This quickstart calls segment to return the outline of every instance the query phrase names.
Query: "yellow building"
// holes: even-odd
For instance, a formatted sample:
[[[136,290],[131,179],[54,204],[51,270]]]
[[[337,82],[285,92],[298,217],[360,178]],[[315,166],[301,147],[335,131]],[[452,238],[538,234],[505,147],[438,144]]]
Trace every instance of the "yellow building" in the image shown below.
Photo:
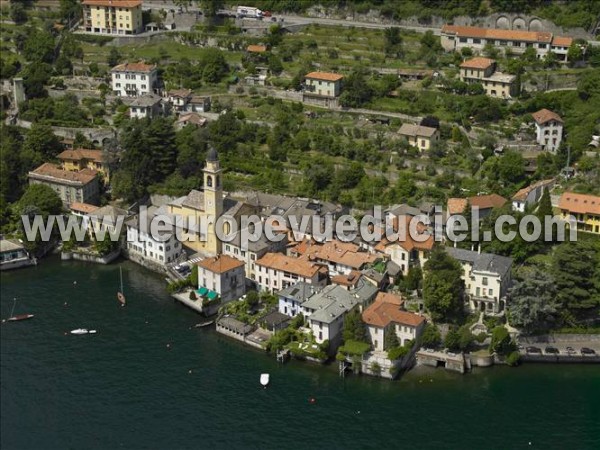
[[[102,150],[86,149],[79,148],[81,149],[66,150],[60,153],[57,157],[61,162],[61,165],[64,170],[71,171],[80,171],[86,168],[100,172],[105,181],[109,182],[109,172],[107,164],[103,160],[103,154]]]
[[[409,145],[417,148],[421,151],[425,151],[429,150],[434,142],[438,142],[440,139],[440,134],[438,129],[430,127],[404,123],[399,130],[399,135],[407,139]]]
[[[564,192],[561,196],[559,203],[559,208],[563,219],[568,220],[569,216],[573,216],[576,221],[578,231],[588,232],[600,235],[600,197],[596,196],[569,192]]]
[[[223,213],[222,171],[216,150],[212,147],[208,152],[204,174],[204,191],[192,190],[187,196],[179,198],[168,205],[168,213],[179,216],[190,222],[184,224],[183,231],[184,245],[198,252],[212,255],[221,254],[221,242],[217,237],[215,231],[215,223],[210,223],[203,231],[201,224],[210,217],[216,221]]]
[[[82,4],[83,8],[83,27],[86,31],[95,33],[129,35],[140,33],[143,29],[142,16],[142,0],[83,0]]]
[[[492,59],[481,57],[475,57],[460,64],[460,80],[468,84],[475,83],[480,83],[483,87],[486,94],[491,97],[502,98],[512,98],[518,94],[518,88],[516,76],[499,72],[496,69],[496,62]]]

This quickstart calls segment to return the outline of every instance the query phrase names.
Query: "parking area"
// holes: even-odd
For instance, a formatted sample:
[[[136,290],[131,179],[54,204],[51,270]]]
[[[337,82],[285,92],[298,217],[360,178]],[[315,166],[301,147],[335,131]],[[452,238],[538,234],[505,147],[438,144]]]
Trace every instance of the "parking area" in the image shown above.
[[[579,357],[600,358],[600,344],[598,341],[586,340],[588,341],[564,342],[543,342],[529,343],[521,341],[519,344],[519,350],[521,354],[530,355],[571,357]]]

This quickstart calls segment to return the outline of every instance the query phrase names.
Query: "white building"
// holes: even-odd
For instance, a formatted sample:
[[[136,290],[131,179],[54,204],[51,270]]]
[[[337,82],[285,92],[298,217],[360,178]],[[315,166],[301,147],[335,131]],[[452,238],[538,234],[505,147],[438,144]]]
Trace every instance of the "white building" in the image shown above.
[[[237,259],[243,262],[245,266],[246,277],[252,280],[256,280],[257,269],[255,263],[268,253],[284,252],[288,242],[287,235],[282,234],[282,240],[278,242],[272,242],[263,235],[255,242],[248,241],[246,245],[242,244],[241,240],[243,231],[248,235],[252,234],[246,230],[240,230],[231,241],[222,243],[222,251],[224,255],[228,255]]]
[[[460,66],[460,80],[468,84],[476,83],[480,83],[488,96],[498,98],[510,98],[516,96],[518,92],[517,80],[515,75],[501,73],[496,70],[496,62],[492,59],[480,57],[476,57],[463,62]]]
[[[513,211],[524,212],[526,208],[530,207],[536,204],[541,198],[545,189],[551,190],[554,185],[554,179],[550,179],[548,180],[542,180],[519,190],[512,198],[512,207]]]
[[[463,265],[463,279],[465,283],[465,293],[468,300],[470,310],[475,313],[482,312],[489,314],[498,314],[505,310],[506,302],[506,295],[512,283],[511,273],[512,265],[512,258],[451,247],[446,247],[447,253]]]
[[[217,255],[217,256],[205,259],[197,263],[198,267],[198,287],[200,291],[203,288],[216,293],[220,296],[222,302],[226,302],[239,299],[245,294],[244,264],[239,260],[226,255]]]
[[[327,285],[328,279],[328,271],[326,266],[319,265],[312,262],[307,259],[295,258],[278,253],[267,253],[261,259],[256,262],[256,280],[260,289],[275,292],[298,282],[303,281],[316,287],[323,287]]]
[[[151,65],[143,63],[126,63],[115,66],[111,70],[111,86],[114,94],[123,97],[133,97],[153,93],[158,85],[158,78],[156,65]]]
[[[402,298],[388,293],[379,292],[375,300],[362,314],[363,321],[366,325],[369,339],[374,350],[379,351],[389,350],[385,347],[386,338],[389,333],[396,333],[399,345],[405,345],[410,342],[414,342],[419,339],[425,325],[425,320],[422,316],[403,310],[402,306],[403,302]]]
[[[315,287],[307,283],[299,282],[278,292],[278,308],[279,312],[288,316],[293,317],[302,312],[302,304],[308,300],[317,290]]]
[[[307,318],[308,327],[312,332],[315,337],[317,343],[322,343],[328,339],[331,346],[335,347],[340,343],[344,322],[344,318],[346,314],[355,309],[360,311],[369,304],[374,299],[378,289],[366,282],[362,282],[360,286],[353,290],[349,291],[338,285],[330,285],[312,295],[309,299],[302,303],[302,312]]]
[[[146,94],[139,96],[132,100],[129,107],[130,118],[142,119],[147,118],[152,118],[166,114],[166,105],[158,95],[152,94]]]
[[[168,239],[164,240],[154,239],[151,233],[151,222],[155,216],[161,215],[168,218],[166,207],[159,207],[153,206],[125,221],[127,236],[127,243],[126,248],[129,254],[132,259],[139,259],[162,266],[175,261],[182,253],[182,247],[180,242],[176,238],[174,227]]]
[[[462,48],[470,48],[476,53],[481,53],[488,43],[498,49],[515,54],[523,54],[527,48],[534,48],[538,59],[545,57],[550,52],[554,52],[559,62],[567,62],[567,52],[573,40],[569,37],[555,36],[550,32],[496,29],[468,26],[444,25],[441,30],[441,45],[447,51],[456,51],[460,52]]]
[[[547,109],[543,109],[531,114],[535,122],[536,136],[537,143],[541,145],[544,150],[554,153],[558,150],[562,139],[563,126],[564,122],[562,118],[557,114]]]

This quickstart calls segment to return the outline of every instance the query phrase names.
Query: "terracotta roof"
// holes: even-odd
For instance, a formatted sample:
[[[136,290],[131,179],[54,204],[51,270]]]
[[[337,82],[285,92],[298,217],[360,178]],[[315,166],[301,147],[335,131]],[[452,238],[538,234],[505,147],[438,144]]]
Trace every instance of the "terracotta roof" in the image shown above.
[[[376,295],[375,301],[380,301],[389,303],[401,306],[404,302],[403,298],[399,295],[383,292],[378,292],[377,297]]]
[[[399,130],[399,134],[407,136],[412,136],[427,137],[429,138],[433,136],[438,129],[434,128],[418,125],[403,123]]]
[[[417,231],[420,236],[425,236],[424,240],[415,240],[411,237],[410,228],[410,222],[413,217],[404,216],[405,221],[404,228],[400,229],[397,218],[393,219],[393,228],[397,233],[397,239],[391,241],[385,237],[375,246],[375,250],[382,252],[385,252],[386,247],[393,244],[397,244],[404,249],[409,252],[415,249],[428,251],[432,249],[434,244],[434,237],[425,233],[426,227],[420,221],[417,226]]]
[[[570,47],[573,42],[573,40],[571,37],[555,36],[554,37],[551,45],[554,46]]]
[[[493,59],[481,57],[476,57],[465,61],[459,66],[463,68],[482,69],[485,70],[496,62]]]
[[[204,269],[214,273],[224,273],[240,267],[244,266],[243,262],[235,258],[231,257],[227,255],[220,255],[215,257],[205,259],[197,263],[198,266]]]
[[[96,178],[98,172],[90,169],[84,169],[80,171],[67,171],[52,163],[44,163],[33,171],[29,172],[29,176],[35,178],[52,178],[57,181],[68,182],[72,182],[86,184],[92,181]]]
[[[206,118],[202,117],[195,113],[188,113],[182,115],[177,119],[177,123],[181,123],[186,122],[196,125],[202,126],[207,122]]]
[[[554,182],[553,178],[546,180],[542,180],[528,186],[519,190],[514,196],[513,194],[512,200],[521,201],[525,201],[529,193],[535,189],[539,187],[545,186],[550,184]]]
[[[191,96],[192,92],[192,90],[188,89],[174,89],[168,91],[167,95],[171,97],[176,97],[185,98]]]
[[[57,155],[57,158],[62,160],[79,161],[84,159],[91,160],[95,162],[102,163],[103,159],[102,150],[86,149],[78,148],[80,149],[66,150]]]
[[[365,264],[369,264],[375,262],[377,256],[363,251],[359,251],[359,246],[352,243],[335,240],[320,244],[315,244],[306,247],[302,253],[304,257],[311,261],[320,260],[342,265],[350,267],[354,269],[361,269]],[[300,254],[299,250],[296,252]]]
[[[249,52],[258,53],[262,53],[267,51],[267,47],[263,45],[248,45],[247,49],[245,49]]]
[[[559,202],[559,208],[573,213],[584,214],[593,214],[600,215],[600,197],[591,195],[573,193],[571,192],[566,192],[561,195]]]
[[[117,72],[117,71],[121,72],[125,71],[136,72],[142,72],[147,73],[152,71],[156,69],[156,65],[147,64],[143,63],[125,63],[116,66],[111,69],[111,72]]]
[[[468,204],[468,200],[464,198],[449,198],[447,202],[447,211],[449,215],[452,215],[464,213],[467,208]]]
[[[268,253],[256,262],[257,265],[279,271],[283,271],[304,277],[309,278],[313,277],[320,269],[328,270],[322,266],[312,263],[306,259],[303,259],[290,257],[280,253]]]
[[[472,208],[473,207],[477,207],[481,210],[482,209],[487,209],[491,208],[500,207],[504,205],[508,200],[497,194],[491,194],[489,195],[483,195],[471,197],[470,196],[468,200]]]
[[[95,6],[104,6],[123,7],[127,8],[134,7],[142,5],[142,0],[83,0],[82,4],[86,5]]]
[[[338,74],[334,73],[322,72],[311,72],[307,74],[306,74],[305,78],[307,78],[328,81],[337,81],[342,79],[343,75]]]
[[[503,40],[522,41],[533,42],[550,43],[552,39],[552,33],[548,32],[541,32],[514,30],[506,30],[466,26],[444,25],[442,28],[442,33],[452,34],[461,37],[481,38]]]
[[[331,283],[343,286],[354,286],[358,283],[362,276],[360,272],[352,270],[348,275],[341,274],[331,277]]]
[[[541,125],[548,122],[548,121],[553,120],[563,123],[563,119],[556,113],[547,109],[542,109],[532,114],[533,119],[539,124]]]
[[[362,314],[362,318],[365,324],[381,328],[387,327],[391,323],[416,327],[422,324],[425,320],[425,318],[416,314],[402,310],[400,305],[396,303],[390,302],[384,299],[379,300],[379,293],[378,296],[374,303],[369,306]]]
[[[100,207],[86,203],[76,202],[74,202],[69,205],[70,210],[73,211],[81,212],[87,214],[95,211]]]

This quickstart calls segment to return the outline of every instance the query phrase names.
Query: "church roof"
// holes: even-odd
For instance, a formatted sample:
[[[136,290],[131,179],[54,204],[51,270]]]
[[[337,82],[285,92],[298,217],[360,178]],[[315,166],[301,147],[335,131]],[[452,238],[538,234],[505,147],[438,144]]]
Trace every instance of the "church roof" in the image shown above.
[[[215,148],[211,146],[208,151],[206,160],[211,162],[218,161],[218,154]]]

